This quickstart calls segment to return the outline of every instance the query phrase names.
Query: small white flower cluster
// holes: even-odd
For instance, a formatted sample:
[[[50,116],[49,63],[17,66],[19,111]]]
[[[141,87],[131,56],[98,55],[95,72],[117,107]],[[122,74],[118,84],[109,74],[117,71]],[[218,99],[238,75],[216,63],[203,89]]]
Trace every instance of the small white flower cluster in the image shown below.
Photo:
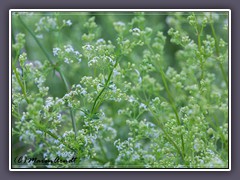
[[[66,20],[64,20],[62,21],[62,25],[58,24],[57,18],[54,18],[49,16],[45,16],[40,19],[38,23],[36,23],[36,27],[35,32],[42,32],[46,31],[48,32],[54,30],[59,30],[63,28],[64,27],[68,26],[68,27],[72,26],[72,21],[70,19]],[[40,33],[38,38],[43,38],[43,35],[41,34]]]
[[[19,138],[19,141],[27,142],[31,141],[29,142],[34,142],[34,141],[36,137],[36,135],[32,132],[30,130],[26,130]]]
[[[35,78],[35,83],[36,83],[40,93],[44,95],[47,95],[49,88],[45,86],[44,85],[45,80],[46,82],[46,78],[43,76],[39,76],[41,77]]]
[[[116,22],[113,23],[113,24],[116,31],[120,33],[122,33],[126,28],[126,26],[124,22],[120,21]]]
[[[70,20],[63,20],[63,24],[65,25],[66,23],[67,26],[71,26],[72,25],[72,21]]]
[[[131,103],[135,102],[136,100],[132,95],[128,97],[128,101]]]
[[[82,48],[87,51],[92,51],[94,48],[95,47],[89,44],[86,45],[85,44]]]
[[[53,48],[53,55],[56,56],[57,56],[59,52],[61,49],[57,47],[55,48]]]
[[[53,97],[48,97],[45,102],[44,110],[47,111],[53,106],[54,106],[55,103]]]
[[[73,46],[69,44],[65,45],[64,44],[63,48],[61,48],[57,47],[53,48],[53,55],[59,58],[60,59],[62,59],[65,63],[70,64],[68,63],[73,63],[74,60],[78,62],[79,64],[82,61],[81,56],[82,58],[82,54],[78,51],[73,49],[75,48],[71,47]]]
[[[69,136],[74,136],[74,134],[73,130],[69,130],[71,131],[65,131],[62,136],[64,138],[68,137]]]
[[[101,38],[97,40],[96,45],[106,44],[106,41],[103,39]]]
[[[139,108],[145,110],[147,110],[147,106],[143,103],[140,103],[140,104]]]
[[[57,157],[58,156],[67,160],[67,161],[71,159],[72,159],[72,158],[74,155],[74,153],[70,151],[66,151],[64,148],[62,151],[61,147],[59,151],[57,151],[56,155],[57,153]]]
[[[40,22],[36,23],[36,30],[34,31],[38,32],[45,31],[50,32],[48,31],[54,30],[58,28],[57,21],[57,19],[55,18],[51,18],[53,17],[45,16],[47,17],[43,17],[38,21]]]
[[[88,62],[88,67],[94,66],[94,65],[98,63],[98,59],[100,59],[98,57],[94,57],[93,59]]]
[[[141,30],[138,28],[134,28],[129,30],[131,32],[133,32],[131,33],[135,36],[140,36],[141,34]]]

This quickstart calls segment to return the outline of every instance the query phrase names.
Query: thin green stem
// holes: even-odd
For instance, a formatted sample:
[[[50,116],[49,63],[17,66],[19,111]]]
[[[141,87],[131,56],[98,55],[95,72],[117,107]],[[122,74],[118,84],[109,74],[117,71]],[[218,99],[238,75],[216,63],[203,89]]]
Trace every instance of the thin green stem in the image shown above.
[[[99,139],[97,139],[100,146],[101,151],[105,161],[109,159],[108,158],[103,146],[101,139],[97,138]]]
[[[105,85],[98,95],[94,101],[94,103],[91,110],[91,114],[93,114],[95,111],[95,107],[97,103],[97,101],[98,101],[100,97],[103,93],[105,90]],[[108,83],[104,84],[107,85],[107,84]]]
[[[159,121],[156,119],[154,119],[155,123],[159,126],[164,133],[164,135],[165,135],[167,140],[172,144],[180,155],[182,160],[185,162],[184,159],[184,155],[179,148],[172,138],[171,138],[165,129],[163,124]]]
[[[72,122],[73,129],[75,134],[75,140],[77,136],[77,131],[76,122],[74,117],[74,113],[71,107],[70,109],[70,114]]]
[[[169,89],[165,76],[165,74],[162,69],[161,66],[157,66],[155,67],[160,67],[159,70],[161,76],[163,81],[164,86],[167,92],[170,104],[174,112],[175,116],[177,120],[178,125],[181,126],[181,122],[175,105],[173,97]],[[179,149],[176,145],[176,143],[174,146],[177,150],[181,156],[184,162],[185,152],[185,148],[183,134],[180,135],[181,141],[182,151],[182,153]],[[154,53],[154,52],[150,45],[148,43],[147,46],[151,52],[153,55]],[[164,129],[163,125],[162,124],[162,129]]]
[[[39,41],[35,35],[29,27],[28,29],[28,27],[21,18],[22,17],[18,16],[20,21],[22,24],[26,29],[32,36],[44,54],[53,67],[58,71],[65,85],[67,91],[69,92],[70,90],[70,88],[63,73],[60,68],[56,68],[55,65],[54,61],[52,60],[46,50]],[[72,122],[73,130],[74,128],[75,137],[76,139],[77,134],[76,121],[75,121],[72,108],[70,108],[70,113]]]
[[[60,69],[61,68],[57,68],[57,72],[58,71],[60,75],[62,80],[63,80],[65,87],[68,92],[70,91],[70,88],[65,77],[63,73]]]
[[[29,105],[29,101],[27,97],[26,89],[25,82],[23,85],[22,82],[17,71],[15,66],[13,65],[12,64],[13,67],[12,68],[15,75],[18,83],[20,86],[21,87],[24,98]]]
[[[20,15],[18,16],[20,21],[22,24],[26,29],[32,36],[42,51],[51,64],[54,65],[54,63],[50,57],[46,50],[39,41],[37,37],[35,35],[29,27],[28,29],[28,27],[21,18]]]
[[[181,122],[177,111],[176,107],[174,103],[174,100],[169,89],[165,76],[165,75],[162,69],[160,67],[160,72],[164,85],[164,86],[166,90],[168,95],[169,101],[171,105],[177,120],[178,125],[181,126]],[[181,153],[184,161],[185,152],[185,148],[183,134],[180,135],[182,147],[182,153]]]
[[[98,101],[108,86],[110,82],[113,71],[117,65],[118,61],[116,61],[108,76],[107,80],[105,82],[104,86],[94,101],[94,103],[91,110],[91,114],[94,114],[96,110],[99,106],[97,106]]]
[[[68,148],[74,152],[76,152],[76,150],[68,145],[69,144],[65,143],[65,141],[59,138],[54,134],[48,130],[42,125],[38,123],[36,123],[37,128],[45,133],[49,135],[53,138],[57,140],[67,147]]]

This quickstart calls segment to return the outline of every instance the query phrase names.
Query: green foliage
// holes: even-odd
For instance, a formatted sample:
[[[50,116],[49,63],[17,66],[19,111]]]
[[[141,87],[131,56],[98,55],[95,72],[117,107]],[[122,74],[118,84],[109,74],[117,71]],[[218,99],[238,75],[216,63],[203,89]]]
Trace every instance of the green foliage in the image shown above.
[[[227,26],[228,14],[224,12],[205,12],[191,13],[187,12],[157,13],[145,12],[129,14],[104,12],[100,14],[83,12],[33,12],[31,13],[13,13],[12,18],[12,125],[13,151],[12,158],[21,155],[26,159],[33,158],[44,159],[45,163],[39,163],[29,160],[24,165],[15,163],[13,167],[24,168],[28,167],[39,168],[228,168],[228,35]],[[66,160],[59,163],[50,163],[57,157]],[[75,156],[77,160],[73,163],[65,163],[70,160]]]

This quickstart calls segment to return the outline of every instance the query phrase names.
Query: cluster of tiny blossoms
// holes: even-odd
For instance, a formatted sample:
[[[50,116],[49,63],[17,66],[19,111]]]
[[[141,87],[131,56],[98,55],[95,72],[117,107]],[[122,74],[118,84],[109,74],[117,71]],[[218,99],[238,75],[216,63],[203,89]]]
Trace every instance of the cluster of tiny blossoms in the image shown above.
[[[221,15],[217,13],[189,13],[187,19],[185,14],[179,12],[158,16],[140,12],[131,14],[131,20],[117,16],[81,14],[81,19],[77,16],[60,16],[58,13],[37,18],[35,34],[31,29],[31,25],[24,33],[14,34],[12,61],[12,138],[20,144],[13,144],[13,154],[22,153],[24,158],[30,158],[37,157],[43,159],[46,163],[38,164],[33,160],[23,164],[13,164],[17,167],[46,168],[227,168],[228,164],[228,83],[227,70],[228,60],[227,19],[227,15]],[[28,16],[28,20],[20,14],[13,19],[13,23],[24,23],[36,21],[35,17]],[[69,30],[78,36],[74,39],[68,39]],[[55,39],[48,44],[44,44],[44,39]],[[31,50],[31,38],[37,41]],[[56,157],[64,161],[54,163]],[[40,50],[33,56],[32,51]],[[218,26],[226,26],[222,31]],[[32,61],[33,57],[40,59]],[[108,19],[103,22],[103,17]]]
[[[73,49],[75,48],[71,47],[73,46],[69,44],[68,45],[64,45],[63,48],[61,48],[57,47],[53,48],[53,56],[57,57],[60,62],[61,60],[68,64],[71,63],[73,63],[75,61],[79,63],[82,61],[81,56],[82,58],[82,54],[78,51]]]

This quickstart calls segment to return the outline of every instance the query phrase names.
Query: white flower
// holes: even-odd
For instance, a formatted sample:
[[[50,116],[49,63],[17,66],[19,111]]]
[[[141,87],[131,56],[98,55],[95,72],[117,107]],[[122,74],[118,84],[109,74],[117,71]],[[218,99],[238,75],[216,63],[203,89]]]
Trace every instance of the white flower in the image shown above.
[[[38,145],[40,146],[38,147],[42,148],[44,144],[42,143]]]
[[[21,119],[21,121],[24,121],[26,117],[26,113],[24,111]]]
[[[71,26],[72,24],[71,20],[66,20],[68,21],[63,20],[63,21],[66,25]]]
[[[118,110],[118,115],[121,115],[123,112],[123,110],[121,109]]]
[[[141,32],[139,28],[134,28],[131,30],[129,31],[133,33],[133,35],[138,36],[140,36],[140,32]]]
[[[79,112],[80,116],[85,116],[85,113],[82,111]]]
[[[131,95],[128,99],[129,102],[131,103],[135,101],[135,98]]]
[[[61,99],[58,99],[56,102],[56,104],[60,104],[63,105],[64,103],[65,102]]]
[[[60,113],[57,117],[59,121],[62,119],[62,115]]]
[[[88,143],[88,140],[86,136],[84,136],[84,140],[85,142],[84,146],[86,147]]]
[[[48,110],[50,107],[54,105],[53,97],[48,97],[46,100],[45,104],[45,108]]]
[[[104,43],[105,41],[105,40],[101,38],[102,39],[98,39],[97,42],[97,44]]]
[[[74,52],[74,50],[72,46],[71,45],[68,45],[64,46],[65,50],[67,53]]]
[[[91,51],[93,48],[94,47],[88,44],[84,46],[83,45],[83,49],[88,50],[86,51]]]
[[[141,103],[139,107],[141,109],[142,109],[146,110],[147,106],[145,104]]]
[[[98,62],[97,58],[95,56],[93,59],[88,62],[88,66],[90,67],[94,64]]]
[[[44,158],[46,158],[48,154],[48,152],[45,152],[43,155]]]
[[[59,151],[58,150],[56,154],[59,156],[61,156],[62,153]]]
[[[42,133],[43,135],[43,132],[39,130],[37,130],[36,133],[41,135]]]
[[[109,57],[108,56],[109,62],[113,65],[115,65],[116,61],[113,60]]]
[[[72,104],[72,103],[68,102],[68,107],[72,107],[71,108],[73,107]]]
[[[175,23],[175,19],[171,16],[167,16],[166,21],[166,23],[170,26],[174,24]]]
[[[132,159],[132,160],[136,160],[140,159],[140,156],[137,154],[133,154]]]
[[[115,23],[116,25],[121,26],[125,26],[125,23],[120,21],[119,21]]]
[[[113,71],[113,77],[118,76],[116,75],[120,75],[120,74],[115,68]]]
[[[141,144],[140,143],[136,143],[135,146],[135,148],[140,149],[141,148]]]
[[[60,144],[59,147],[61,149],[65,146],[62,144]],[[63,137],[65,137],[64,135]]]
[[[138,77],[138,82],[141,83],[142,81],[142,77],[141,79],[140,73],[136,68],[135,71],[137,73]]]
[[[64,61],[65,63],[69,64],[70,62],[68,58],[65,58]]]
[[[59,140],[54,140],[54,143],[57,144],[59,143]]]
[[[79,63],[83,60],[80,58],[76,59],[78,60],[78,64]]]
[[[77,83],[76,88],[82,88],[82,87],[79,83],[78,85]]]
[[[140,29],[138,28],[133,28],[132,31],[135,32],[140,33]]]
[[[83,89],[80,94],[84,96],[85,95],[87,94],[87,91],[84,89]]]
[[[115,84],[111,84],[110,86],[109,84],[109,88],[114,92],[116,92],[117,89]]]
[[[57,56],[59,52],[61,49],[59,48],[53,48],[53,55],[56,56]]]
[[[74,51],[75,56],[76,55],[80,55],[79,51]]]
[[[145,160],[150,161],[155,161],[156,159],[153,155],[147,154],[146,154],[143,156]]]
[[[38,78],[35,78],[35,82],[40,85],[41,85],[45,82],[45,78],[42,76]]]

